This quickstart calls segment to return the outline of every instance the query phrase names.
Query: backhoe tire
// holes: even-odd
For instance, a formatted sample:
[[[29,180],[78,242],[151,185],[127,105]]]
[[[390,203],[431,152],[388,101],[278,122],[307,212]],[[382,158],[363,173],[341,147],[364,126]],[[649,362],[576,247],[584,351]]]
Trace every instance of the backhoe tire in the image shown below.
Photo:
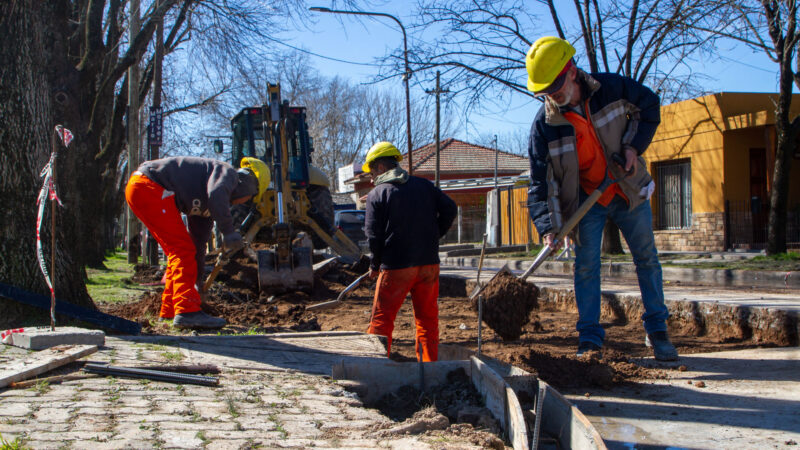
[[[333,228],[334,220],[334,208],[332,196],[330,191],[326,186],[310,185],[307,190],[307,194],[312,207],[309,213],[310,217],[324,230],[329,232]],[[311,234],[313,245],[315,249],[323,249],[328,247],[328,244],[321,238],[312,232]]]

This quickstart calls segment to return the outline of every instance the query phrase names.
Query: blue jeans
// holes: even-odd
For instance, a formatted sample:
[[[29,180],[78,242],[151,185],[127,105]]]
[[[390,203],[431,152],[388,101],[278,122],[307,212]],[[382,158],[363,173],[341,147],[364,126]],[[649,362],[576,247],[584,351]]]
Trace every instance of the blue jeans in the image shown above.
[[[601,242],[607,216],[618,226],[630,249],[635,266],[645,311],[642,317],[647,334],[666,330],[666,320],[669,316],[664,300],[661,267],[655,245],[652,227],[652,214],[650,204],[646,201],[631,211],[623,198],[618,195],[605,207],[596,203],[578,224],[578,239],[574,269],[574,286],[579,317],[576,327],[581,342],[588,341],[599,345],[603,344],[605,333],[600,323],[601,289],[600,285],[601,253]],[[582,193],[581,201],[588,197]]]

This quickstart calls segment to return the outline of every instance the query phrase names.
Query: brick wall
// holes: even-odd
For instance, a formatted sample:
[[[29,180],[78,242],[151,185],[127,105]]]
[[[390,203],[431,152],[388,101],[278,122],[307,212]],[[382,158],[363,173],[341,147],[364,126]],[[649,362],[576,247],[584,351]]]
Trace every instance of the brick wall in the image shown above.
[[[692,225],[690,229],[682,230],[654,230],[656,245],[659,251],[725,251],[724,232],[724,212],[716,212],[714,213],[695,213],[692,217]]]

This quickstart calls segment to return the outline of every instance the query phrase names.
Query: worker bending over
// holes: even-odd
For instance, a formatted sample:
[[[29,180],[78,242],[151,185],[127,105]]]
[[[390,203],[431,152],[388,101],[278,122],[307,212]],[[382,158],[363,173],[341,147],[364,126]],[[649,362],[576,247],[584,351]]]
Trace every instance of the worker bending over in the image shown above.
[[[601,298],[600,278],[602,234],[607,217],[616,223],[628,244],[636,268],[644,309],[642,317],[647,337],[657,360],[676,360],[677,353],[668,336],[666,322],[669,314],[664,302],[661,268],[654,239],[649,199],[653,191],[654,184],[641,156],[649,145],[660,122],[660,106],[658,96],[642,84],[628,77],[607,73],[587,74],[573,63],[574,48],[565,40],[555,37],[544,37],[537,40],[527,52],[528,89],[545,100],[532,124],[529,149],[532,182],[528,199],[530,215],[545,244],[557,248],[560,243],[553,242],[554,237],[587,197],[609,176],[619,181],[610,186],[579,222],[575,238],[574,289],[579,316],[576,328],[579,335],[578,356],[602,349],[605,332],[599,322]],[[611,162],[616,153],[625,159],[624,168]]]
[[[126,187],[126,199],[132,211],[150,231],[161,246],[167,258],[166,282],[162,296],[160,319],[174,319],[173,325],[179,328],[223,328],[227,322],[223,319],[211,316],[201,311],[200,287],[202,283],[206,244],[210,237],[214,220],[223,237],[223,252],[232,255],[244,246],[240,233],[235,230],[230,212],[231,205],[245,203],[260,192],[259,181],[252,170],[247,168],[237,169],[227,163],[211,159],[192,157],[172,157],[144,162],[132,175]],[[186,214],[188,219],[188,230],[181,217],[181,213]]]
[[[438,251],[439,239],[445,235],[457,214],[457,207],[452,200],[428,180],[410,175],[397,164],[403,157],[394,145],[388,142],[378,142],[369,149],[362,170],[371,175],[375,187],[367,196],[365,230],[372,256],[369,274],[370,278],[378,277],[368,333],[385,336],[387,340],[387,354],[391,354],[391,344],[395,318],[407,294],[411,293],[416,330],[416,353],[419,361],[437,361],[439,334],[438,327],[439,262]]]

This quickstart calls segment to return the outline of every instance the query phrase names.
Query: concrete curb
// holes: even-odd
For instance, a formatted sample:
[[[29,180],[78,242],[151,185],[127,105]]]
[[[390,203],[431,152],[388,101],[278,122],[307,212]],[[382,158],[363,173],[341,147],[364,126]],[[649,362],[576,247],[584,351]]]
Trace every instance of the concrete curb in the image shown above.
[[[699,336],[711,334],[717,336],[722,340],[732,340],[749,341],[765,345],[794,346],[800,345],[800,314],[777,307],[768,307],[726,303],[712,300],[680,300],[668,299],[664,301],[671,315],[668,321],[669,328],[677,328],[688,334]],[[601,316],[603,320],[621,323],[640,321],[644,310],[640,295],[624,294],[602,291]],[[541,288],[539,301],[562,311],[576,312],[574,290],[567,288]],[[474,280],[465,280],[467,292],[471,292],[476,284]]]
[[[722,286],[760,286],[772,288],[800,288],[800,271],[787,272],[721,269],[709,269],[669,267],[662,267],[663,279],[671,281],[710,283]],[[564,275],[573,276],[573,263],[569,261],[546,261],[535,272],[540,275]],[[636,277],[635,266],[631,263],[603,263],[601,270],[602,276]],[[507,264],[511,270],[526,270],[533,260],[524,260],[484,258],[483,268],[499,268]],[[480,257],[445,257],[440,259],[442,265],[465,267],[478,267]]]

